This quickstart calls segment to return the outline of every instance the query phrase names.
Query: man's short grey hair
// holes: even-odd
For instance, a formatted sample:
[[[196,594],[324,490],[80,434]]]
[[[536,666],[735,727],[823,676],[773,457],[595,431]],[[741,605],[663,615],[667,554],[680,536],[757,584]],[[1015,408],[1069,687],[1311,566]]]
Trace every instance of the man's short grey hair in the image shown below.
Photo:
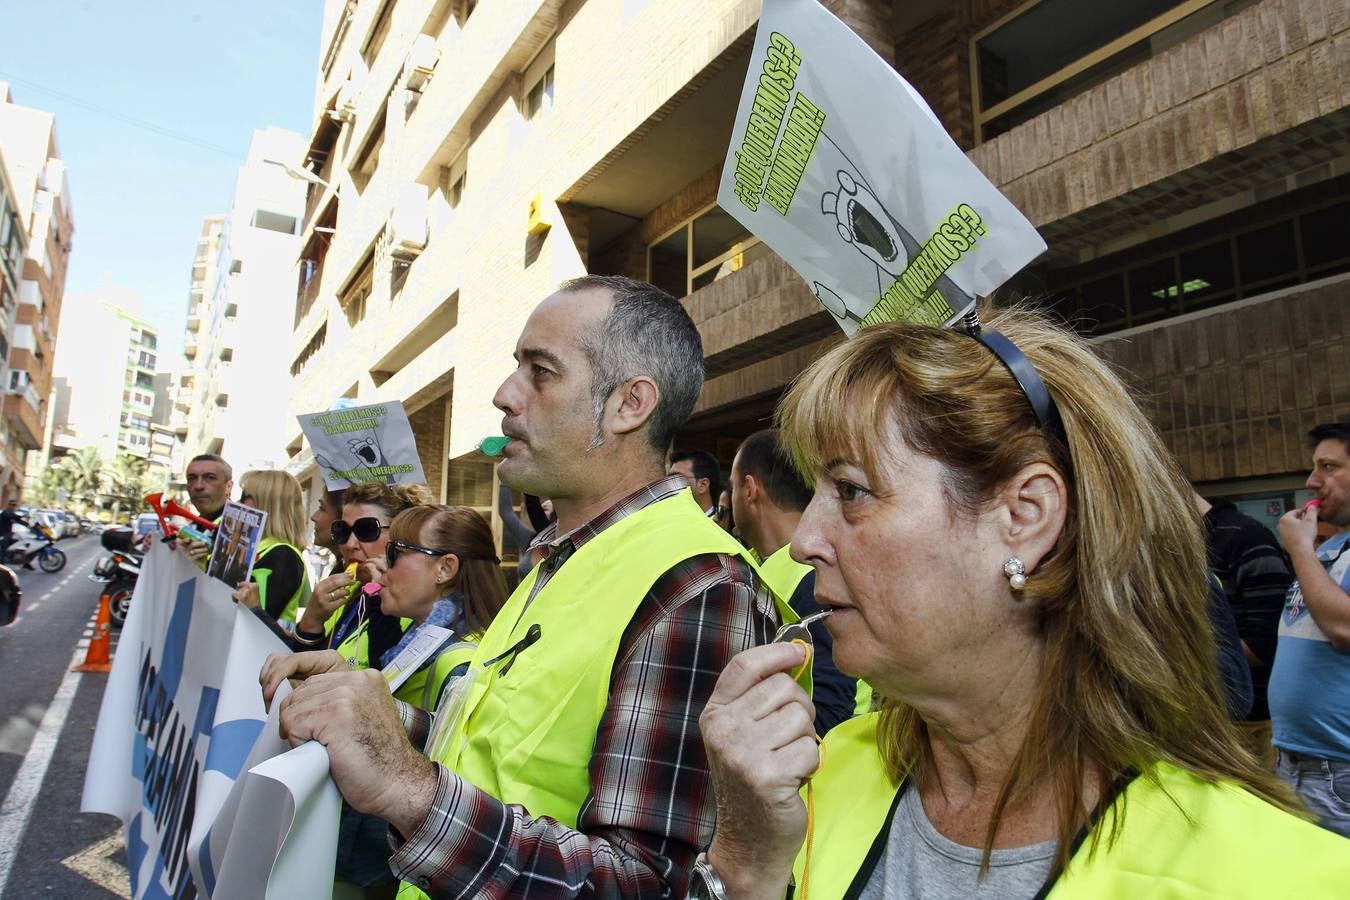
[[[653,379],[659,391],[658,403],[647,425],[647,438],[654,449],[664,454],[678,428],[686,422],[698,399],[704,380],[703,348],[697,328],[682,305],[674,297],[652,284],[621,276],[588,275],[564,282],[559,291],[573,293],[592,288],[606,288],[614,297],[614,306],[598,328],[581,342],[592,368],[591,392],[594,408],[595,448],[604,442],[601,432],[605,404],[612,393],[629,379],[645,374]]]
[[[216,463],[222,467],[224,474],[225,480],[232,481],[232,468],[224,458],[217,454],[203,453],[195,456],[188,462],[188,467],[195,463],[202,461]]]

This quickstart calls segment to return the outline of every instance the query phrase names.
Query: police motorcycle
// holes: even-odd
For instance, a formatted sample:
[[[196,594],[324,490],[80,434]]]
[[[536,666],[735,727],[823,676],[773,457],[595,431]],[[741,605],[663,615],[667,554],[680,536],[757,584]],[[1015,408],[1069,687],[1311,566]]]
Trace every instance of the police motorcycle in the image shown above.
[[[56,546],[56,537],[49,527],[39,521],[32,521],[26,528],[26,534],[10,543],[4,551],[2,562],[9,565],[29,565],[35,561],[43,572],[51,574],[58,572],[66,565],[67,559],[66,554]]]
[[[111,621],[112,626],[120,628],[125,622],[145,555],[135,549],[133,529],[125,527],[115,527],[104,530],[99,541],[107,552],[95,564],[90,580],[107,585],[101,592],[108,595]]]

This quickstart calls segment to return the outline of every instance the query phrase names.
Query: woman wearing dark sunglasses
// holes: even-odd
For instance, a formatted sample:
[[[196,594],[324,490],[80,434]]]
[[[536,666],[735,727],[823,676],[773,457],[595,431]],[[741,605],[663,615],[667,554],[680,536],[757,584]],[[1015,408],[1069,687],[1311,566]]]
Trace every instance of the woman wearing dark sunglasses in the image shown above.
[[[400,639],[406,624],[381,612],[378,598],[366,598],[352,587],[355,582],[370,582],[377,573],[368,563],[383,558],[392,520],[402,510],[434,502],[430,492],[424,485],[361,484],[348,488],[344,494],[340,517],[330,524],[330,538],[341,554],[344,566],[355,564],[361,567],[355,575],[342,571],[319,581],[298,624],[293,649],[302,650],[343,647],[358,667],[364,668]],[[349,640],[359,630],[359,639]]]
[[[432,625],[448,630],[434,653],[395,693],[395,697],[418,707],[434,711],[448,682],[466,669],[480,636],[506,601],[506,586],[489,525],[480,514],[466,507],[418,506],[400,512],[386,530],[385,558],[367,561],[378,574],[380,605],[385,616],[412,621],[400,641],[369,662],[383,669]],[[340,880],[366,887],[368,896],[379,896],[379,886],[396,884],[388,867],[387,825],[383,820],[359,814],[344,804],[340,826],[336,872]],[[347,669],[350,661],[338,651],[324,651],[319,664],[309,664],[298,655],[272,655],[259,677],[264,687],[290,675],[298,666],[312,672]],[[370,626],[362,622],[359,632]]]
[[[381,667],[388,664],[402,648],[415,640],[419,629],[430,624],[449,629],[453,637],[442,643],[442,652],[454,645],[455,653],[443,653],[429,661],[396,692],[395,696],[421,708],[434,711],[448,677],[466,666],[474,645],[504,603],[508,592],[489,526],[480,514],[467,507],[416,507],[399,514],[391,528],[380,583],[381,605],[386,614],[410,618],[415,624],[380,660]]]

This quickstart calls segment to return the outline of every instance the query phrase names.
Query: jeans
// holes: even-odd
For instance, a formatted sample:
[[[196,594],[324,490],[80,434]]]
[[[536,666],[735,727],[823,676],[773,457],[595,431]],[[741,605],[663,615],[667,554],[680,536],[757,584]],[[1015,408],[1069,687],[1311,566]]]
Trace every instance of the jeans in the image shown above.
[[[1292,787],[1309,810],[1319,817],[1322,827],[1346,837],[1350,837],[1350,762],[1317,758],[1296,753],[1276,747],[1277,761],[1276,774]]]

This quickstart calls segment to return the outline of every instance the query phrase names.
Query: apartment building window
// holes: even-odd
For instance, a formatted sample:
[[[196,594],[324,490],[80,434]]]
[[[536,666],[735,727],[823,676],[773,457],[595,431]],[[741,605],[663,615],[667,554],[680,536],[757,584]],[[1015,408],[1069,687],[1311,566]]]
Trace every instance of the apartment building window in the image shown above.
[[[768,249],[728,213],[714,204],[705,208],[650,244],[648,250],[648,280],[677,298],[681,298],[742,268],[748,263],[768,254]]]
[[[550,39],[540,50],[525,68],[522,74],[522,83],[528,86],[521,104],[522,118],[527,121],[531,121],[545,114],[552,108],[554,99],[554,73],[555,43]]]
[[[154,369],[156,364],[156,355],[144,351],[140,351],[137,361],[138,365],[145,368]]]
[[[1030,0],[975,35],[970,43],[976,142],[988,140],[1147,59],[1254,4],[1257,0],[1120,0],[1092,5],[1091,15],[1085,13],[1081,0]]]
[[[394,0],[384,0],[376,14],[372,28],[361,50],[361,55],[368,68],[373,64],[381,49],[391,29],[393,9],[395,5]]]
[[[251,224],[254,227],[279,233],[294,235],[296,232],[298,221],[296,217],[261,209],[256,209],[253,214]],[[231,273],[238,271],[232,266]]]
[[[350,327],[354,328],[363,320],[366,310],[366,305],[373,286],[373,279],[375,248],[373,245],[350,280],[348,286],[339,296],[339,304],[343,309]]]
[[[10,270],[15,279],[19,278],[22,253],[22,233],[18,213],[10,204],[8,197],[1,197],[0,202],[0,259]]]
[[[153,391],[154,387],[153,376],[146,373],[137,373],[134,380],[134,386]]]
[[[293,377],[298,376],[307,366],[311,360],[322,348],[326,342],[327,323],[325,321],[314,334],[293,362],[290,370]]]
[[[554,91],[554,68],[551,64],[540,77],[531,87],[527,95],[525,119],[532,120],[545,112],[552,107]]]
[[[371,127],[370,133],[363,144],[353,164],[349,170],[355,187],[358,193],[363,192],[373,176],[379,163],[380,153],[384,143],[388,98],[381,106]]]
[[[1305,195],[1302,210],[1288,198],[1242,211],[1129,250],[1106,256],[1084,265],[1046,273],[1047,292],[1053,309],[1082,331],[1091,334],[1105,334],[1350,271],[1350,248],[1340,236],[1350,232],[1350,179],[1341,178],[1339,191],[1321,188],[1312,204]]]

